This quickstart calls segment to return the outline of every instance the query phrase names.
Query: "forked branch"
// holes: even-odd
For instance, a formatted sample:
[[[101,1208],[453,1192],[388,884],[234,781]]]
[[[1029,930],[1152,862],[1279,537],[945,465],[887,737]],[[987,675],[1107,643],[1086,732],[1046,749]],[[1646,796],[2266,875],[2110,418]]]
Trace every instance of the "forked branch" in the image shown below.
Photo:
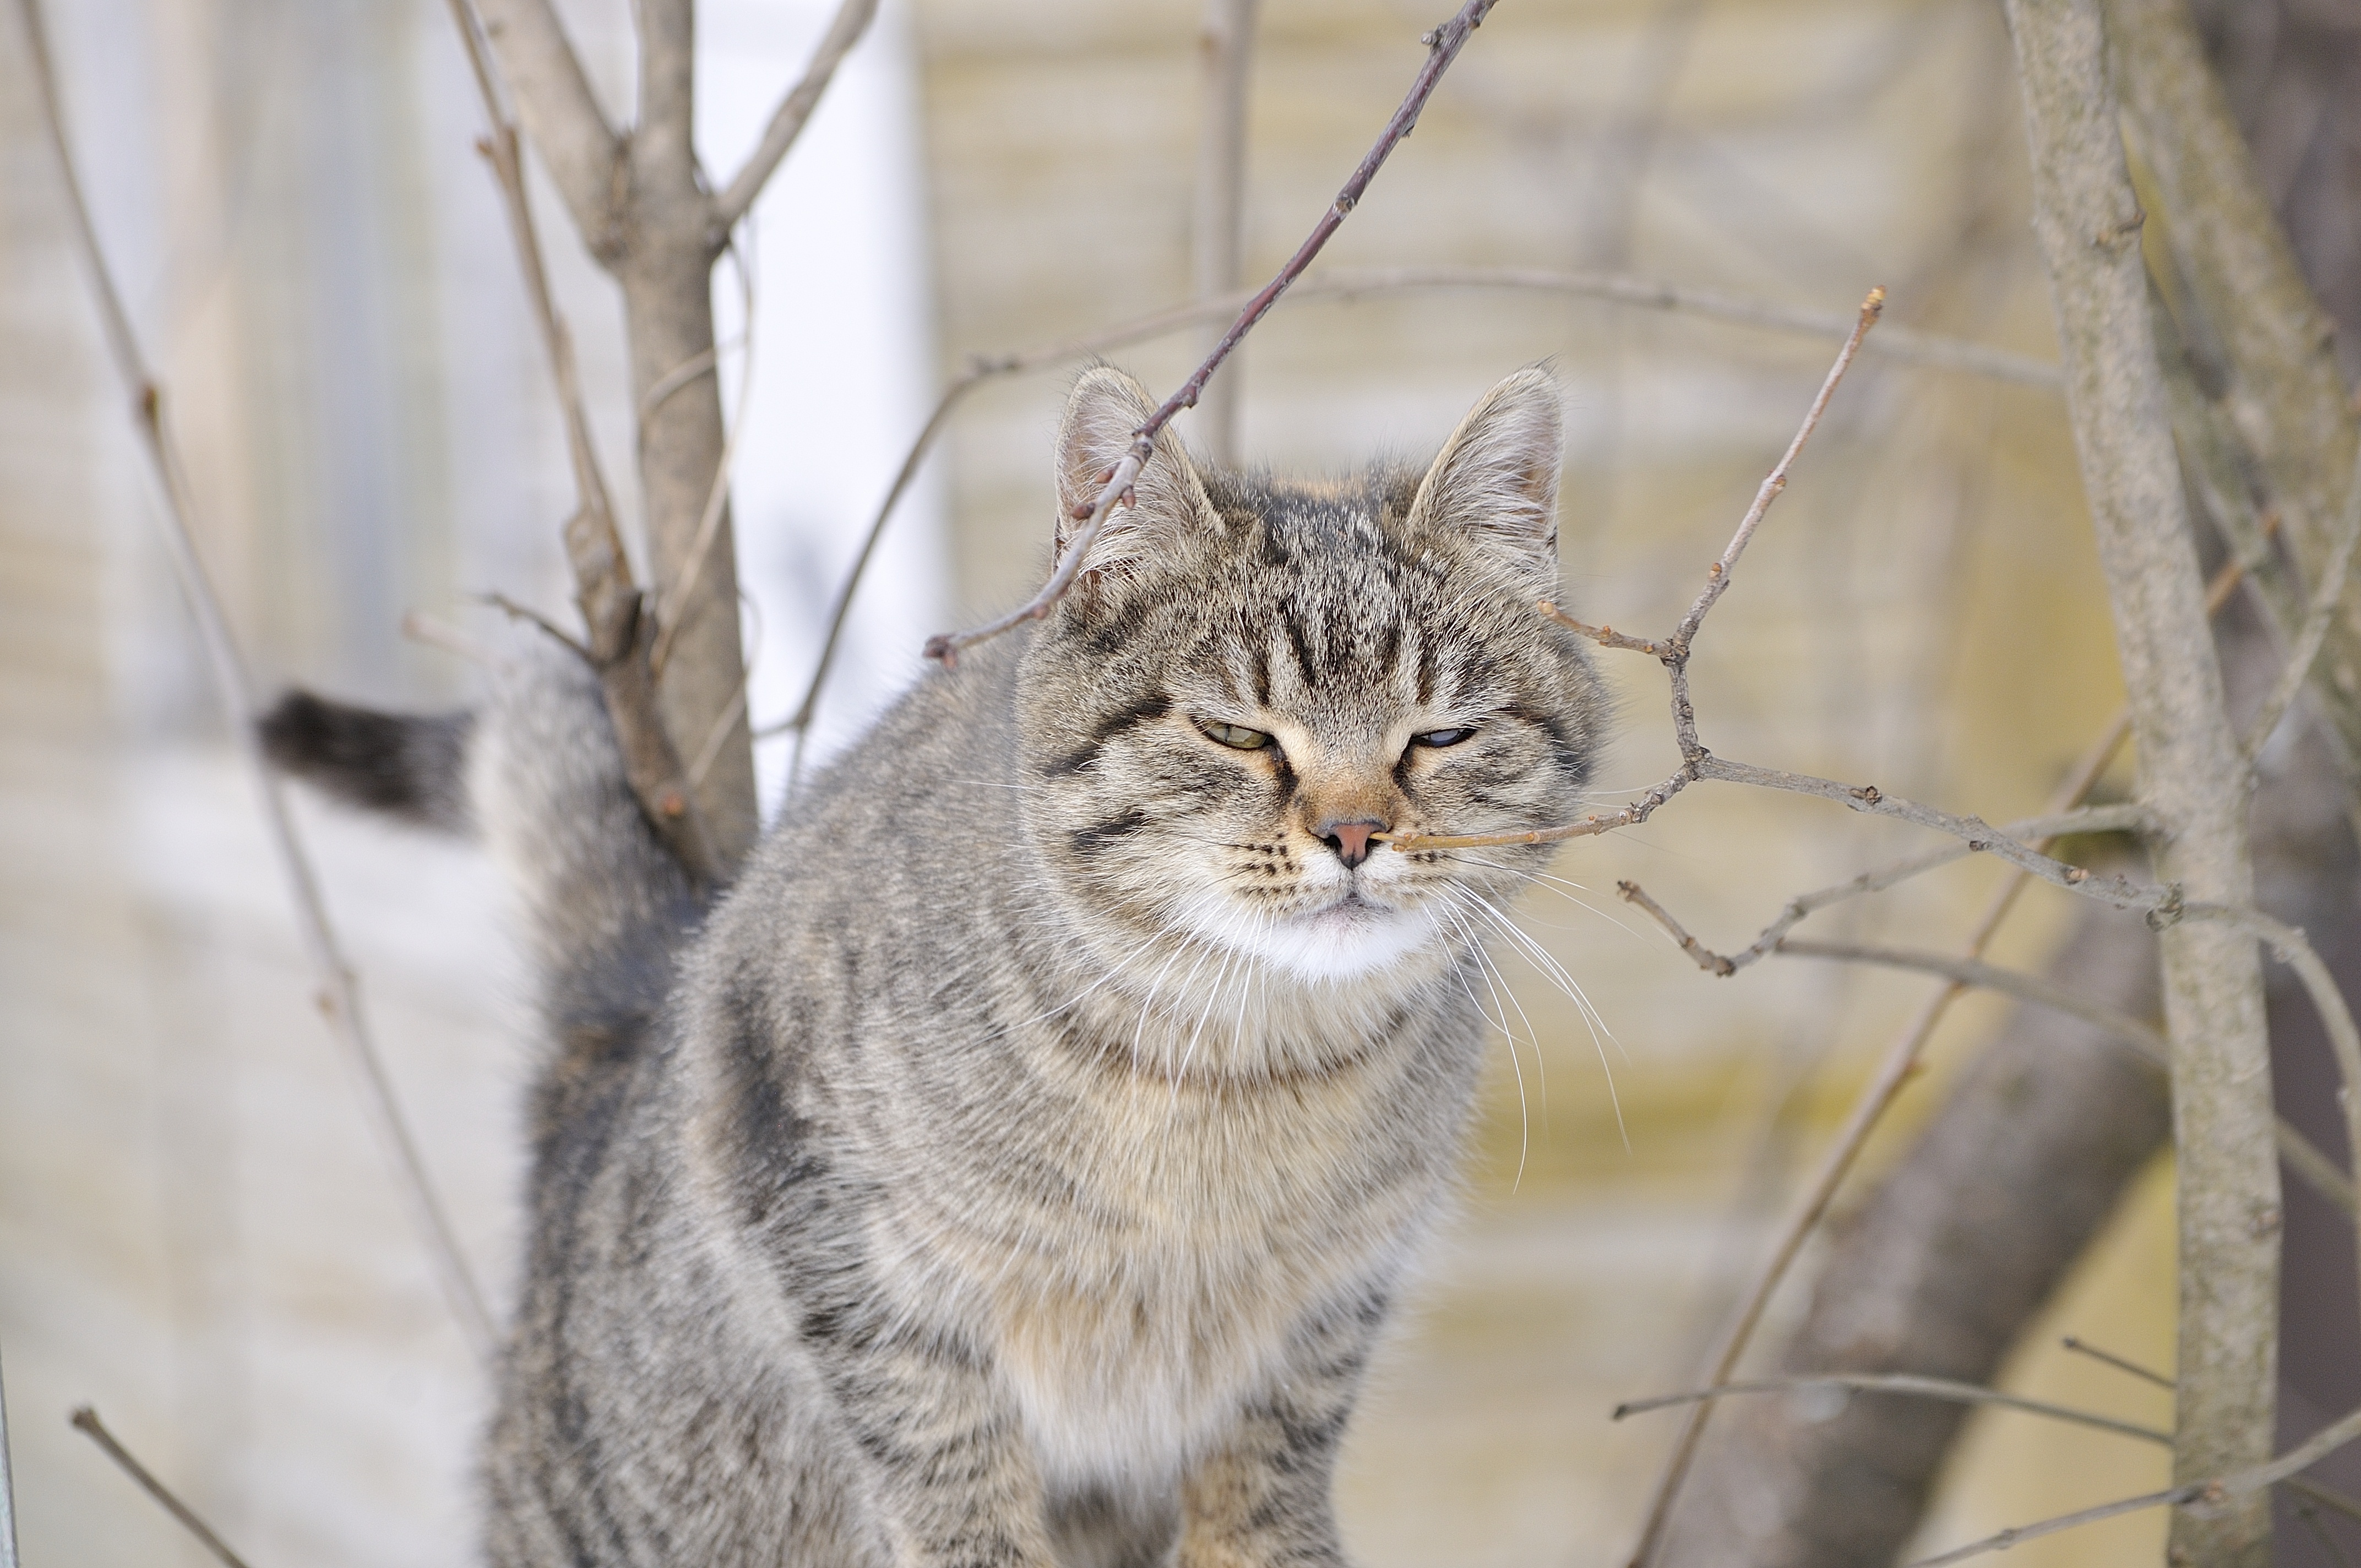
[[[555,302],[525,182],[518,126],[504,111],[498,71],[485,42],[488,26],[476,11],[477,0],[448,0],[491,130],[479,144],[500,192],[523,280],[549,361],[561,410],[577,492],[577,510],[563,529],[563,540],[588,637],[578,647],[598,674],[634,795],[648,822],[695,882],[710,889],[728,877],[697,805],[697,792],[659,711],[653,653],[658,630],[624,548],[591,433],[569,327]],[[579,70],[553,17],[546,19],[555,39],[527,26],[520,37],[538,43],[511,54],[554,79],[564,77],[550,51]],[[507,0],[518,14],[542,13],[534,0]]]

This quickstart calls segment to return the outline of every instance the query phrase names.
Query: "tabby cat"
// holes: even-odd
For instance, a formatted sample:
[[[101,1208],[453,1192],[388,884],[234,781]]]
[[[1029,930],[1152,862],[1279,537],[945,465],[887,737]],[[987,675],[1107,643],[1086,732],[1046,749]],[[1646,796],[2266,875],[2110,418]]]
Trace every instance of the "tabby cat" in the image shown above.
[[[1413,1257],[1447,1199],[1483,1050],[1477,946],[1489,916],[1544,864],[1549,848],[1400,851],[1382,834],[1526,830],[1569,818],[1596,757],[1605,704],[1577,639],[1534,612],[1556,589],[1557,394],[1544,373],[1527,369],[1485,396],[1430,466],[1303,485],[1202,468],[1168,435],[1094,550],[1089,575],[1047,620],[928,676],[793,804],[729,890],[706,909],[637,812],[590,673],[555,650],[519,660],[473,719],[398,719],[291,695],[265,727],[280,764],[361,804],[483,834],[523,892],[555,1050],[537,1093],[529,1260],[483,1466],[495,1565],[1261,1565],[1341,1563],[1330,1475],[1361,1376]],[[1059,547],[1150,410],[1136,382],[1101,367],[1073,388],[1057,446]]]

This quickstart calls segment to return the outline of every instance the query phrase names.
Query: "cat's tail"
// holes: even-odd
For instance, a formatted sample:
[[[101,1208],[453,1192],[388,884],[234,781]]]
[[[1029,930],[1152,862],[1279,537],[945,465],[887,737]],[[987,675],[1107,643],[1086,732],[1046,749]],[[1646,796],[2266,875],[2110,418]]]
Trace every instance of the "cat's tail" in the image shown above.
[[[543,1136],[564,1126],[585,1094],[596,1093],[637,1055],[654,1029],[680,948],[705,916],[705,902],[644,817],[631,789],[596,675],[576,656],[551,647],[530,647],[503,665],[476,712],[426,717],[379,713],[291,690],[258,725],[264,750],[276,767],[346,803],[417,825],[480,837],[518,892],[544,1019],[558,1053],[542,1080],[538,1119]]]

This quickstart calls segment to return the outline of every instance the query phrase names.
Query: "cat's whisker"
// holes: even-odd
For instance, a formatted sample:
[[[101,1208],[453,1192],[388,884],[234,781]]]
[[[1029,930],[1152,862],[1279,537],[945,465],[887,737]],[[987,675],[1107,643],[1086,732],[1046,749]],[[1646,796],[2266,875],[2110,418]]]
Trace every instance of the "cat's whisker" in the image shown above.
[[[1520,1102],[1521,1135],[1519,1163],[1512,1182],[1512,1192],[1521,1188],[1522,1174],[1528,1162],[1530,1147],[1530,1109],[1514,1034],[1506,1025],[1504,1009],[1499,1025],[1510,1055]],[[1500,997],[1484,954],[1482,941],[1456,911],[1446,908],[1444,912],[1461,929],[1497,1005]],[[1481,1014],[1485,1011],[1466,979],[1464,968],[1454,965],[1463,989]],[[1485,1014],[1488,1023],[1492,1022],[1489,1014]],[[1536,1059],[1540,1050],[1536,1042]]]
[[[1472,893],[1470,908],[1485,916],[1499,928],[1509,934],[1543,970],[1544,973],[1561,983],[1569,999],[1574,1001],[1589,1032],[1601,1066],[1620,1138],[1627,1153],[1632,1148],[1605,1045],[1611,1040],[1629,1065],[1630,1056],[1578,983],[1526,934],[1517,929],[1511,919]]]

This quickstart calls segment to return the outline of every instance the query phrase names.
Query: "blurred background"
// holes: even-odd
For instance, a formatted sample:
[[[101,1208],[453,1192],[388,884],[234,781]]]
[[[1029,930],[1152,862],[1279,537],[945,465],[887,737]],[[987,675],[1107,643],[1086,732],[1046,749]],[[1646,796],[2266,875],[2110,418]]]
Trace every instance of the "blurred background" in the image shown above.
[[[259,1568],[450,1563],[472,1553],[471,1451],[486,1402],[321,1018],[287,900],[158,541],[155,492],[100,340],[13,22],[0,35],[0,1331],[25,1560],[30,1565],[202,1560],[64,1419],[86,1401]],[[557,535],[570,496],[561,431],[490,177],[472,150],[481,115],[439,0],[50,0],[69,117],[100,225],[191,462],[202,546],[258,677],[410,707],[464,701],[468,663],[401,630],[407,611],[488,637],[493,588],[571,620]],[[1507,953],[1496,1073],[1465,1197],[1353,1433],[1340,1491],[1347,1542],[1370,1566],[1620,1563],[1676,1418],[1608,1419],[1618,1401],[1691,1386],[1708,1338],[1869,1066],[1934,982],[1786,959],[1713,980],[1613,894],[1635,877],[1712,947],[1741,947],[1792,897],[1921,844],[1908,830],[1807,801],[1700,785],[1639,830],[1573,844],[1521,917],[1583,995]],[[793,708],[843,566],[940,389],[976,356],[1052,344],[1188,300],[1201,76],[1195,0],[889,0],[716,278],[757,726]],[[2004,21],[1991,0],[1508,0],[1478,34],[1321,264],[1599,269],[1847,318],[1872,283],[1889,289],[1888,321],[2054,361]],[[1996,822],[2036,813],[2121,697],[2062,400],[2049,386],[1864,355],[1703,639],[1693,671],[1704,739],[1722,755],[1864,782]],[[1545,358],[1568,394],[1565,597],[1584,619],[1653,634],[1675,622],[1820,382],[1833,339],[1564,294],[1462,288],[1285,304],[1231,363],[1246,459],[1301,471],[1428,453],[1493,380]],[[468,850],[299,804],[399,1090],[478,1269],[504,1294],[517,1258],[525,993],[489,868]],[[1050,506],[1048,442],[1073,360],[988,383],[964,402],[895,520],[857,608],[817,745],[837,747],[916,673],[924,635],[1021,598],[1042,570]],[[1400,99],[1441,16],[1400,0],[1267,0],[1246,116],[1246,275],[1259,281],[1292,250]],[[2346,0],[2224,1],[2204,16],[2314,282],[2334,310],[2361,306],[2357,9]],[[2057,1347],[2070,1332],[2169,1373],[2174,1308],[2170,1170],[2159,1157],[2128,1193],[2003,1371],[2004,1387],[2169,1426],[2168,1394]],[[2165,1451],[2007,1412],[1983,1412],[1945,1469],[1918,1551],[2165,1484]],[[829,14],[813,0],[708,0],[699,41],[705,163],[734,169]],[[617,300],[542,188],[543,229],[626,514],[632,436]],[[1955,946],[1995,880],[1973,863],[1821,916],[1818,934]],[[1640,789],[1675,762],[1653,662],[1606,653],[1625,722],[1600,783]],[[2006,1010],[1980,997],[1959,1005],[1867,1164],[1890,1161]],[[630,103],[630,15],[620,0],[560,5],[615,120]],[[2148,1513],[2017,1549],[2033,1564],[2154,1563],[2165,1520]],[[2074,913],[2035,889],[1993,954],[2038,968]],[[1202,352],[1184,332],[1112,356],[1162,393]],[[2322,1417],[2361,1401],[2361,1356],[2315,1377]],[[1763,1336],[1766,1363],[1808,1294],[1808,1258]],[[2290,1279],[2351,1272],[2334,1248],[2290,1257]],[[767,799],[785,773],[785,738],[757,742]]]

